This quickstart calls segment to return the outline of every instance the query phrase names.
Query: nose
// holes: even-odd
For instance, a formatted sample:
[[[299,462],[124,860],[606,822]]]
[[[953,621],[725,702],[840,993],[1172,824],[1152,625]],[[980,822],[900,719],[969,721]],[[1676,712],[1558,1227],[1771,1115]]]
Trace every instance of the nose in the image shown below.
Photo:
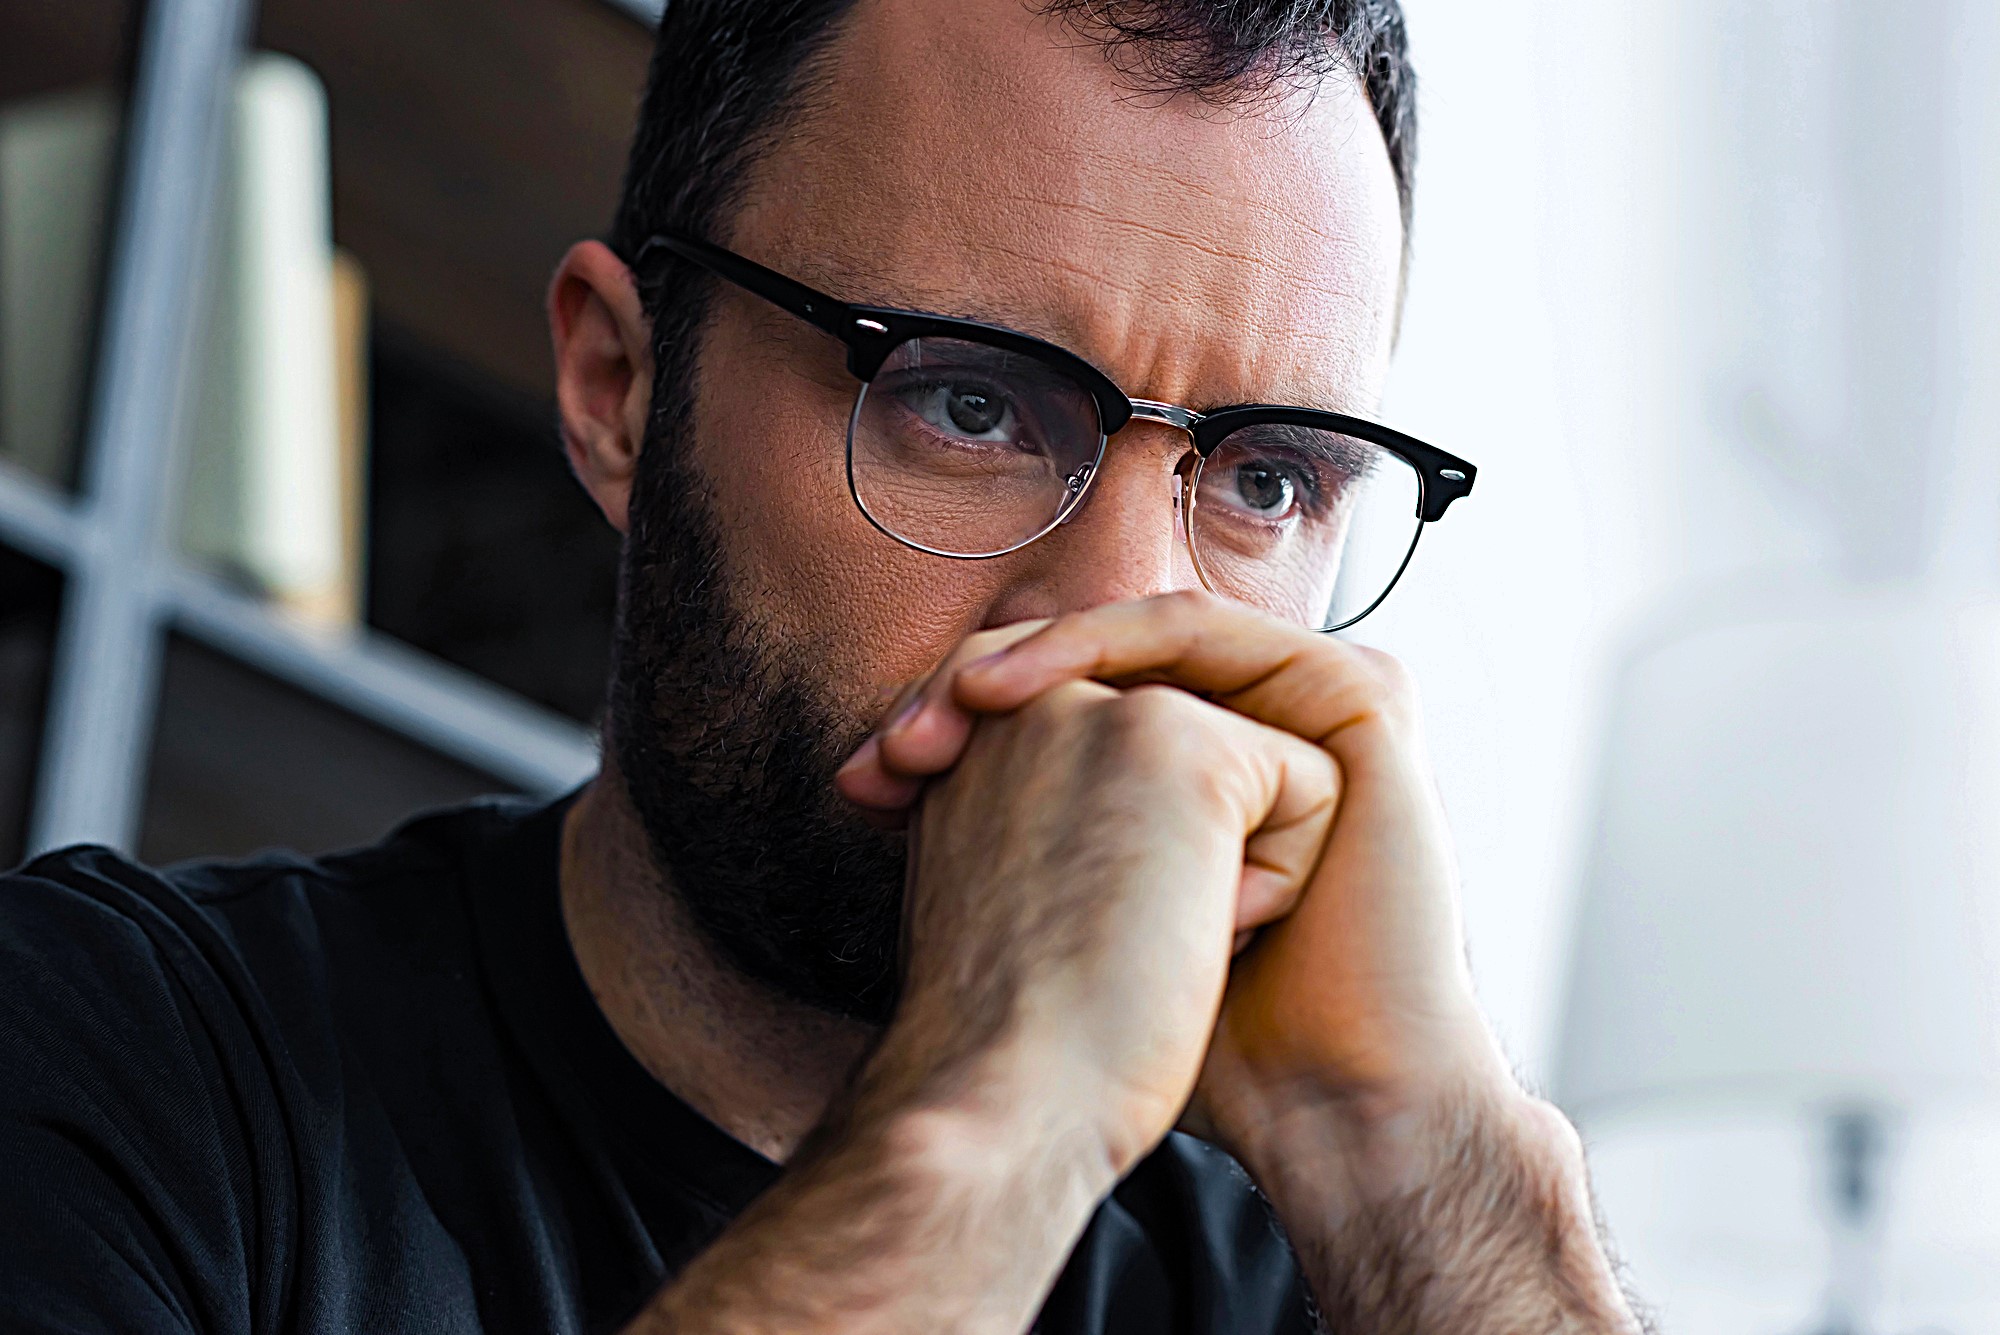
[[[1177,463],[1190,449],[1184,432],[1137,422],[1108,442],[1103,460],[1081,504],[1063,524],[1021,552],[1019,575],[993,610],[995,623],[1054,615],[1199,585],[1179,523]]]

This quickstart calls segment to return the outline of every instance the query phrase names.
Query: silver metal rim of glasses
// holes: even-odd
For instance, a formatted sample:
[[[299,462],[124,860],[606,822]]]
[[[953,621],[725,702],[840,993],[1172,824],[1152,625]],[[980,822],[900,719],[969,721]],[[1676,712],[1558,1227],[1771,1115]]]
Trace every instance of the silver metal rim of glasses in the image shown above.
[[[1047,524],[1021,540],[991,551],[972,553],[952,552],[924,544],[893,529],[870,508],[856,481],[854,443],[870,385],[862,382],[848,420],[845,449],[845,468],[849,493],[860,512],[875,529],[907,548],[952,560],[991,560],[1024,549],[1068,522],[1081,505],[1102,464],[1109,438],[1100,430],[1093,458],[1070,477],[1070,494]],[[1184,508],[1180,524],[1192,566],[1204,589],[1217,596],[1240,602],[1215,586],[1204,565],[1195,533],[1194,514],[1206,457],[1191,449],[1195,462],[1175,501]],[[1389,581],[1365,608],[1335,625],[1311,628],[1322,634],[1331,634],[1351,627],[1375,611],[1388,597],[1407,570],[1426,526],[1421,517],[1422,490],[1426,484],[1421,471],[1413,469],[1419,490],[1419,510],[1410,542]],[[1190,435],[1205,415],[1177,404],[1133,398],[1131,420],[1167,425]]]

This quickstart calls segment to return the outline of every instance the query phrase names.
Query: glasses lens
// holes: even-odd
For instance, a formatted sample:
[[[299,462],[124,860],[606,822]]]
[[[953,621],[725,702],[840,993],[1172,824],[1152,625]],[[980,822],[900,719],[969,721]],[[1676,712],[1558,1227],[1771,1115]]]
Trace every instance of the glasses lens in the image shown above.
[[[1398,577],[1419,533],[1420,474],[1400,457],[1366,441],[1328,431],[1285,424],[1259,424],[1231,433],[1202,464],[1190,509],[1189,534],[1201,576],[1213,591],[1316,629],[1335,629],[1360,618],[1379,602]]]
[[[851,486],[864,512],[897,538],[929,550],[957,556],[995,555],[1018,546],[1054,526],[1081,494],[1100,458],[1104,438],[1094,399],[1070,378],[1030,357],[960,340],[925,338],[902,343],[861,391],[850,423],[848,457]]]

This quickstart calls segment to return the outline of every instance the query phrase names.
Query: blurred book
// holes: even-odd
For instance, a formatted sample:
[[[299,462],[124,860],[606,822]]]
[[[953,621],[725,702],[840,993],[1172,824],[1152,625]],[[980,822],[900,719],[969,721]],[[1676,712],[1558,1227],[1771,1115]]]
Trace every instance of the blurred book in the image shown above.
[[[0,457],[61,487],[71,484],[83,420],[103,249],[112,194],[120,123],[120,103],[109,88],[85,88],[0,106]]]
[[[214,212],[208,282],[186,325],[193,352],[178,462],[176,518],[181,548],[191,562],[268,598],[307,623],[341,628],[359,622],[364,585],[368,324],[367,282],[357,262],[333,249],[326,93],[311,70],[289,57],[254,53],[238,72],[232,123]],[[85,418],[104,247],[114,192],[120,137],[120,105],[109,89],[85,89],[0,107],[0,458],[63,487],[73,482]]]
[[[354,254],[336,249],[333,268],[334,330],[340,518],[339,576],[330,587],[328,614],[344,624],[358,624],[364,615],[367,572],[370,402],[369,366],[370,344],[370,306],[366,271]]]
[[[366,410],[366,284],[356,263],[336,255],[332,241],[326,92],[316,75],[295,59],[263,52],[247,57],[238,75],[230,147],[218,200],[209,302],[187,433],[181,511],[181,544],[189,558],[255,590],[303,620],[334,627],[356,624],[361,612]]]

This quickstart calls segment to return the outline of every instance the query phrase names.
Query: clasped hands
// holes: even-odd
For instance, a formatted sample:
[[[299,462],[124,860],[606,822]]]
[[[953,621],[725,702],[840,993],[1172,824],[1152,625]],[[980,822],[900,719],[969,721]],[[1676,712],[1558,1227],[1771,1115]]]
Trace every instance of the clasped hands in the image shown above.
[[[910,823],[903,999],[876,1058],[914,1098],[977,1104],[1099,1138],[1111,1171],[1123,1172],[1177,1123],[1230,1149],[1264,1186],[1310,1144],[1346,1197],[1393,1194],[1419,1188],[1427,1156],[1420,1129],[1445,1100],[1525,1101],[1477,1009],[1465,963],[1449,838],[1422,753],[1415,696],[1406,672],[1386,654],[1285,624],[1202,593],[1178,592],[973,634],[929,676],[910,685],[838,777],[839,791],[878,821]],[[1314,1210],[1362,1204],[1319,1200]]]

